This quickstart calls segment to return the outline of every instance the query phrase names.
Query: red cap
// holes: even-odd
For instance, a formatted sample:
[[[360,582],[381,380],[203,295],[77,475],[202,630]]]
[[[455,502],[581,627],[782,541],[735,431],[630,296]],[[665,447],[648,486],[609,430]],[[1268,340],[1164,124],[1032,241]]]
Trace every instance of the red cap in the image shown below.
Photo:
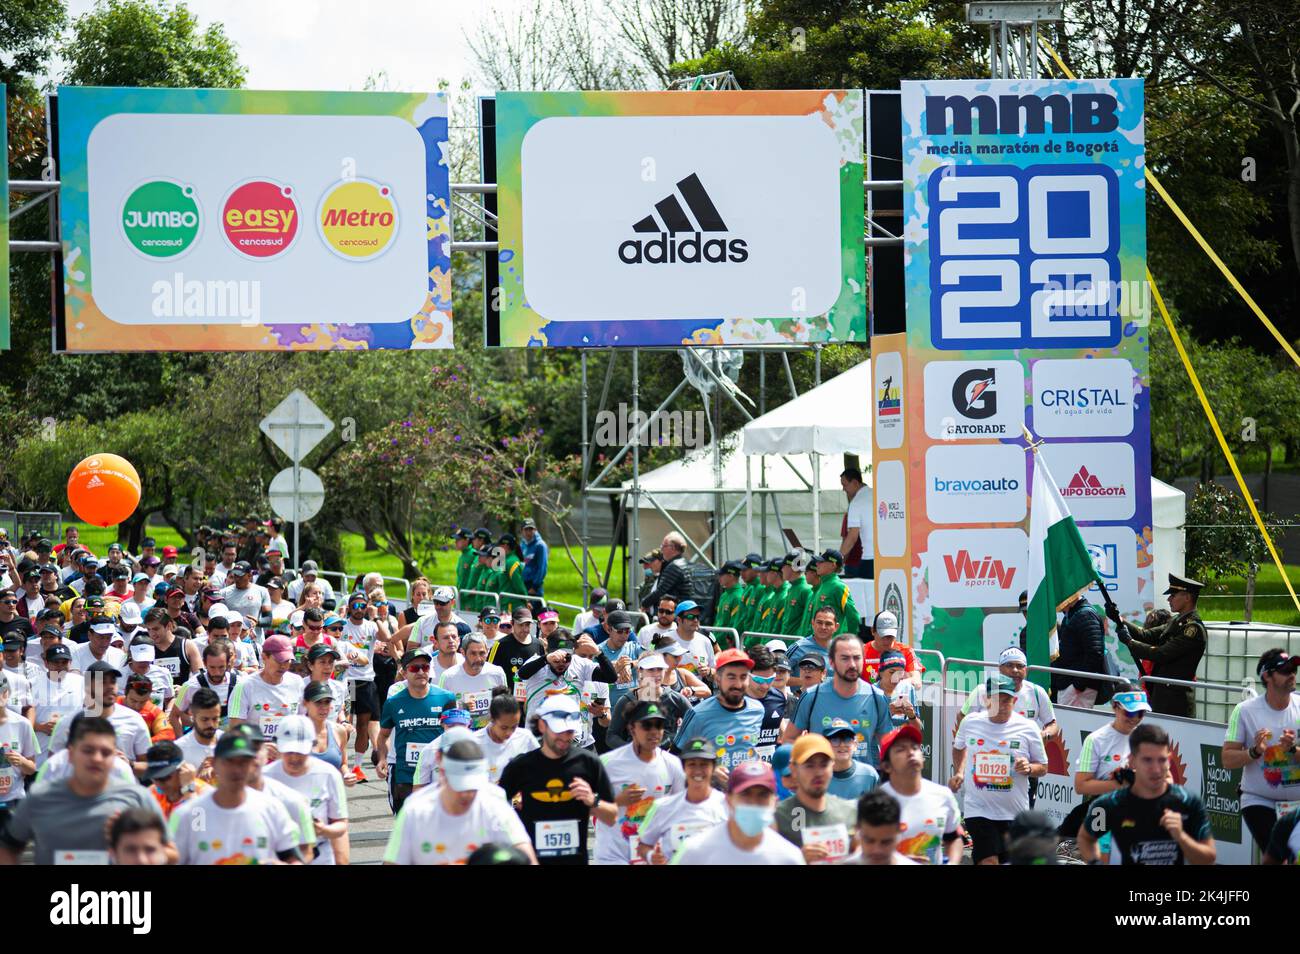
[[[923,744],[922,732],[910,723],[904,723],[891,731],[882,739],[880,749],[880,760],[882,764],[887,764],[887,756],[889,748],[900,738],[908,738],[919,745]]]
[[[175,558],[178,554],[177,547],[168,545],[164,547],[162,551],[163,557],[168,558]]]
[[[752,669],[754,666],[753,660],[742,650],[732,648],[724,651],[715,658],[715,669],[718,670],[728,665],[737,664],[742,664],[748,669]]]
[[[764,762],[753,760],[749,760],[740,763],[731,769],[728,779],[727,790],[729,794],[741,792],[756,786],[761,786],[776,794],[777,790],[776,778],[770,765]]]

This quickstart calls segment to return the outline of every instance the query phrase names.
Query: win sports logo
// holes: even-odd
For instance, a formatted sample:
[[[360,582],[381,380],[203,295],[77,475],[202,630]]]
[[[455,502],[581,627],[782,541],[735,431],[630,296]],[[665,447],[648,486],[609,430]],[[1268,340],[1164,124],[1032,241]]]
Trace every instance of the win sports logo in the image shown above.
[[[707,233],[725,233],[729,230],[697,174],[693,173],[676,183],[676,193],[670,194],[654,205],[655,212],[645,216],[632,225],[634,233],[657,236],[649,239],[633,238],[620,243],[617,255],[624,264],[651,264],[744,263],[749,257],[745,239],[719,237],[705,238]],[[678,195],[685,201],[686,209],[679,200]]]

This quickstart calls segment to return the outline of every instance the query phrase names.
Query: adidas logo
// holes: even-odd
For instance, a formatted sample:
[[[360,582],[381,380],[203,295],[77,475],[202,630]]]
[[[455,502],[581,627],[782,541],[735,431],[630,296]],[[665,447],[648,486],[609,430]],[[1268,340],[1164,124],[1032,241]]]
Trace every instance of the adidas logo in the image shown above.
[[[693,173],[676,183],[677,193],[668,195],[654,205],[658,218],[652,213],[633,223],[632,230],[636,233],[658,235],[651,239],[630,238],[619,245],[618,256],[624,264],[726,263],[743,263],[749,258],[745,239],[705,238],[705,233],[728,232],[725,223],[697,174]],[[694,224],[678,198],[678,193],[694,217]]]
[[[98,475],[92,475],[85,485],[87,489],[99,487],[104,485],[104,483]]]

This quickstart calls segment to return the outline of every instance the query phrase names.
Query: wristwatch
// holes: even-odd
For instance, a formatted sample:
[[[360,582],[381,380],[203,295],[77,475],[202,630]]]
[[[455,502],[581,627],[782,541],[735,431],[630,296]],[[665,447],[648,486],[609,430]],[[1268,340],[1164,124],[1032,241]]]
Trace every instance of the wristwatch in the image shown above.
[[[1247,751],[1249,757],[1253,760],[1257,760],[1262,757],[1262,752],[1256,752],[1256,746],[1252,745]]]

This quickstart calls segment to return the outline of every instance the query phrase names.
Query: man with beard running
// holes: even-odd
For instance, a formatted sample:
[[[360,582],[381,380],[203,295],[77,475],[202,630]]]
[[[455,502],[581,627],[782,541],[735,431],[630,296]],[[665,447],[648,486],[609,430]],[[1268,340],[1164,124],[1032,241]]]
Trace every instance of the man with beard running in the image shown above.
[[[829,660],[834,674],[830,684],[824,682],[805,692],[801,698],[794,717],[786,727],[782,742],[793,743],[804,732],[824,733],[836,717],[842,719],[855,729],[856,759],[878,768],[880,741],[893,729],[888,698],[880,689],[862,679],[863,648],[860,638],[853,634],[840,634],[832,640],[829,647]]]
[[[590,680],[612,684],[619,680],[613,667],[593,640],[584,634],[575,644],[569,630],[558,627],[547,641],[547,654],[529,660],[520,667],[517,677],[524,680],[526,701],[525,708],[530,719],[548,699],[557,695],[569,696],[578,706],[582,723],[576,742],[579,748],[591,748],[595,742],[589,715],[581,711],[580,701],[584,684]]]

